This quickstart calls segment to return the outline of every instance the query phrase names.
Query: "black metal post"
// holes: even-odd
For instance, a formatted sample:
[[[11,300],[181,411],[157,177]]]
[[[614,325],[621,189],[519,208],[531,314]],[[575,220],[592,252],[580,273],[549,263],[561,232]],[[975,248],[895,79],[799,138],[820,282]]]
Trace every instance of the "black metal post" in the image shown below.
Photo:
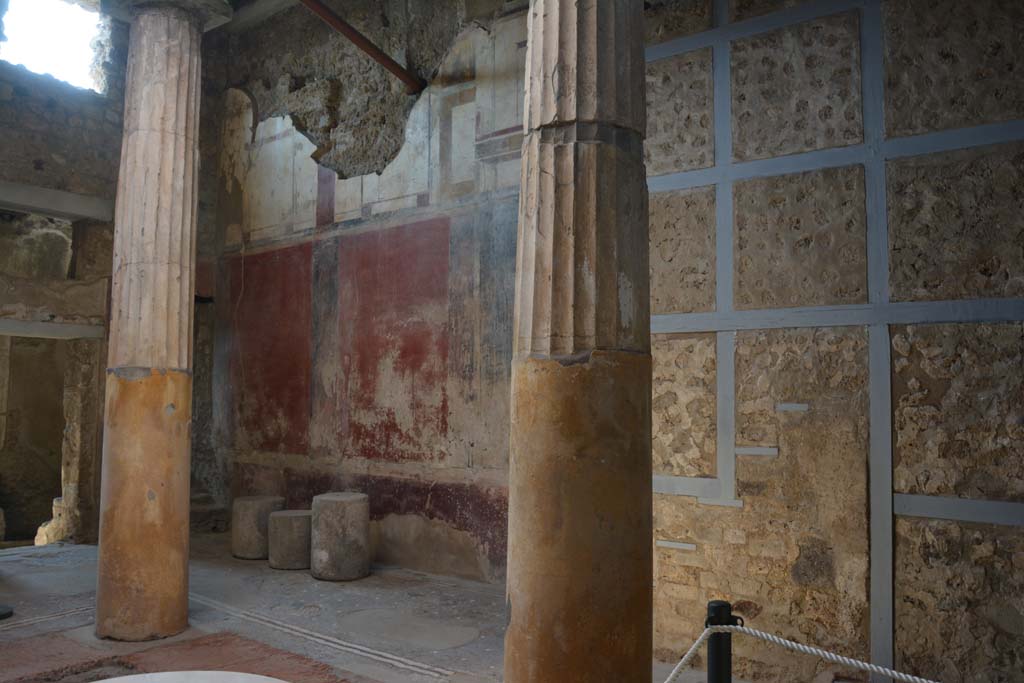
[[[713,633],[708,640],[708,656],[707,683],[732,683],[731,633]],[[737,625],[737,619],[731,613],[732,605],[726,601],[716,600],[708,602],[707,611],[706,627],[714,626]]]

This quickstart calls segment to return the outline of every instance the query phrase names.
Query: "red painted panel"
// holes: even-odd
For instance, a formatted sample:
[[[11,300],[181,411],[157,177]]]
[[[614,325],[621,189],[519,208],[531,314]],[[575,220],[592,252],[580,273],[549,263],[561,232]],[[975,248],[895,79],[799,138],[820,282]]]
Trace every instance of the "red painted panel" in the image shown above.
[[[237,448],[298,453],[307,452],[310,414],[311,357],[311,246],[309,243],[233,259],[231,263],[232,308],[231,313],[232,335],[231,364],[236,415],[235,444]]]
[[[446,387],[448,352],[448,306],[449,226],[448,219],[435,220],[347,237],[339,242],[339,281],[340,339],[346,414],[339,417],[340,435],[348,440],[351,454],[372,459],[398,461],[437,460],[442,454],[448,427],[448,409]]]

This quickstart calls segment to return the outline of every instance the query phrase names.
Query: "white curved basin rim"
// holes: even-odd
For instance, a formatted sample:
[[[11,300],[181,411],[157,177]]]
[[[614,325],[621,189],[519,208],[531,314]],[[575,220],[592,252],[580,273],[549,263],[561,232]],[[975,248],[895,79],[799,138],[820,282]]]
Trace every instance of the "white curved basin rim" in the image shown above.
[[[278,679],[258,675],[218,671],[190,671],[188,672],[167,672],[143,674],[106,679],[107,683],[289,683]]]

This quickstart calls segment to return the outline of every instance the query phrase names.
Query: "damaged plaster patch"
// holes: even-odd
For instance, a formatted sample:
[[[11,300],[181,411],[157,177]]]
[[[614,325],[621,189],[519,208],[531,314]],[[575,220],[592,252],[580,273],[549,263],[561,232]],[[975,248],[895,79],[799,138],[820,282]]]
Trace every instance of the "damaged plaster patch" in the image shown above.
[[[300,6],[282,13],[250,31],[231,37],[230,58],[235,75],[234,84],[252,95],[260,121],[276,117],[290,117],[297,129],[314,143],[313,159],[344,178],[382,171],[402,147],[407,119],[418,97],[408,95],[403,84],[344,38]],[[342,17],[400,63],[428,82],[435,73],[465,22],[465,9],[463,0],[439,0],[429,3],[408,3],[403,0],[354,0],[346,3]]]
[[[314,227],[316,220],[317,164],[311,157],[315,156],[316,146],[305,136],[298,132],[290,116],[273,117],[258,121],[251,96],[239,89],[231,87],[225,97],[220,167],[225,190],[229,195],[234,187],[244,188],[235,211],[222,210],[226,224],[226,239],[229,244],[240,242],[244,234],[249,239],[258,239],[297,232]]]

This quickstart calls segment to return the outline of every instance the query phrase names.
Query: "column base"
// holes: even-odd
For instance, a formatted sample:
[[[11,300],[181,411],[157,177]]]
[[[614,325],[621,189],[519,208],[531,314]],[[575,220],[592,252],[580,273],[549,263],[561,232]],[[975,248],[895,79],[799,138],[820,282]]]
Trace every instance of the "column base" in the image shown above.
[[[130,368],[108,369],[106,385],[106,422],[103,451],[96,623],[96,636],[131,642],[174,636],[188,628],[189,483],[190,467],[191,374],[183,371]]]
[[[510,619],[506,637],[504,679],[507,683],[614,683],[649,680],[652,660],[652,570],[651,356],[629,352],[595,351],[584,356],[561,359],[527,358],[513,362],[512,383],[508,590]]]

